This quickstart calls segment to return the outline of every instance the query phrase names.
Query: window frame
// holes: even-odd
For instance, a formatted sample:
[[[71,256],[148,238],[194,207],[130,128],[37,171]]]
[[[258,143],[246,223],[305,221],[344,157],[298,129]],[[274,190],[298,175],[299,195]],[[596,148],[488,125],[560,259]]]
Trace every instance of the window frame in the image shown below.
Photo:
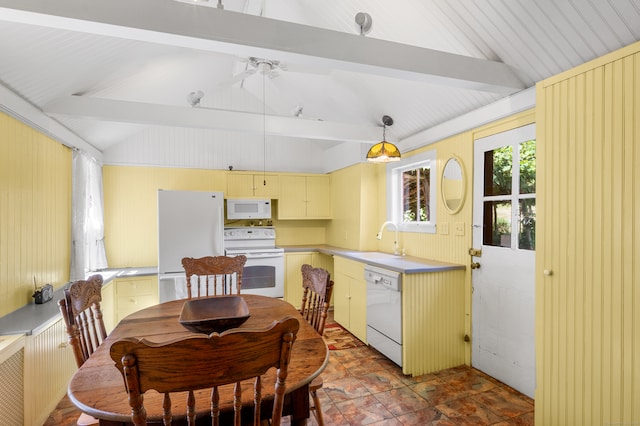
[[[438,181],[436,150],[430,150],[408,157],[404,157],[400,161],[388,163],[386,168],[387,186],[387,219],[397,224],[398,230],[403,232],[426,233],[436,234],[437,179]],[[429,167],[430,179],[429,195],[431,216],[429,221],[425,222],[414,222],[408,223],[402,221],[402,174],[404,171],[427,166]]]

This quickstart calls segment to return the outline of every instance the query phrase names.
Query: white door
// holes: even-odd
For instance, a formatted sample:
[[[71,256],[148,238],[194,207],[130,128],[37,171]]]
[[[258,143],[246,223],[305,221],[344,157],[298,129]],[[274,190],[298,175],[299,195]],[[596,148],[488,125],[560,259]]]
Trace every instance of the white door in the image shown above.
[[[481,250],[481,254],[472,258],[477,267],[472,273],[472,365],[484,372],[529,396],[534,397],[535,381],[534,313],[535,307],[535,222],[536,215],[535,180],[535,124],[525,126],[477,140],[474,144],[474,181],[473,248]]]

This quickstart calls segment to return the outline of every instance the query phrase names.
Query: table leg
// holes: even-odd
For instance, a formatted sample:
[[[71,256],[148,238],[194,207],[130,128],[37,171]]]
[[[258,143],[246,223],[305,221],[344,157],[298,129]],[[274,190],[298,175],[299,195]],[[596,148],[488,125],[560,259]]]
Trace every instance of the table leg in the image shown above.
[[[307,384],[291,393],[292,401],[291,426],[306,426],[310,414],[309,393],[309,386]]]

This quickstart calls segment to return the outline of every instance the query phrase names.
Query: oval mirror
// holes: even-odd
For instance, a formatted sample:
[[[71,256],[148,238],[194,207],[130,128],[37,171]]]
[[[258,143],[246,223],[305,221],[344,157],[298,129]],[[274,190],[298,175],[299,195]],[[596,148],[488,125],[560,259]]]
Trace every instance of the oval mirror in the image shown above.
[[[444,205],[448,211],[452,214],[458,213],[464,204],[465,194],[465,175],[463,166],[461,160],[455,156],[448,159],[443,170],[441,184],[441,191]]]

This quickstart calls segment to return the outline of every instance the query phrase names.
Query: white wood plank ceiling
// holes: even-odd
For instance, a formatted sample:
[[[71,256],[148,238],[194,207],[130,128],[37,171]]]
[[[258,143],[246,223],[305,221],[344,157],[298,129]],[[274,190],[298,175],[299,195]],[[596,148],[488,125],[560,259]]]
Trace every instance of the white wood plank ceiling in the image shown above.
[[[168,0],[110,0],[106,2],[31,0],[0,0],[0,84],[59,122],[100,151],[107,151],[152,128],[171,127],[271,135],[326,149],[342,143],[370,144],[381,136],[381,115],[391,115],[395,122],[388,134],[390,140],[401,141],[530,86],[545,78],[636,41],[640,40],[640,0],[395,0],[225,0],[220,10],[215,0],[198,4]],[[265,77],[246,61],[251,55],[284,64]],[[372,30],[361,37],[354,17],[361,11],[372,16]],[[188,92],[203,91],[199,107],[193,108],[187,102]]]

